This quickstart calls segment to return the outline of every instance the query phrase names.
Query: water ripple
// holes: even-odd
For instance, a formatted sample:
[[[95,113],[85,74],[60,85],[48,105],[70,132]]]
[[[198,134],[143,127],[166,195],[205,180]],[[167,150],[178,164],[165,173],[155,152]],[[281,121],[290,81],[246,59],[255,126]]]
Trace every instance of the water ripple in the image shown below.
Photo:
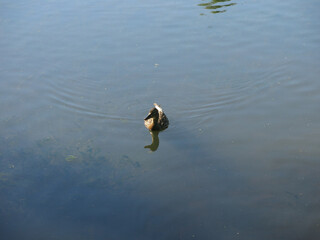
[[[184,104],[178,113],[184,121],[191,121],[196,128],[203,126],[211,127],[212,125],[211,121],[221,114],[224,115],[228,112],[238,111],[242,110],[259,101],[267,101],[270,92],[285,87],[281,85],[288,83],[286,68],[289,63],[283,63],[274,66],[255,68],[236,79],[224,79],[219,85],[217,80],[210,85],[202,84],[196,84],[192,86],[192,93],[188,94],[194,96],[189,100],[188,104]]]
[[[118,107],[109,100],[108,94],[108,90],[103,83],[86,79],[72,80],[66,81],[61,80],[49,81],[47,86],[49,93],[50,100],[53,105],[66,111],[72,114],[75,113],[84,115],[90,118],[100,119],[119,120],[124,121],[131,120],[135,120],[132,118],[118,115],[118,111],[114,110]]]

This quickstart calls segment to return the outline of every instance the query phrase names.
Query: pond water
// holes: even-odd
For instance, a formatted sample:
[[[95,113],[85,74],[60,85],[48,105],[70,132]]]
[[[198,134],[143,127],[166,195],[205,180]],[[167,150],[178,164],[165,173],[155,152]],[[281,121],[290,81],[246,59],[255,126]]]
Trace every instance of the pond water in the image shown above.
[[[269,240],[320,239],[320,45],[320,2],[316,0],[304,1],[206,0],[176,1],[50,0],[13,1],[0,0],[0,227],[1,239],[75,239],[80,240],[95,239],[200,239],[209,240],[250,239]],[[153,138],[142,122],[155,101],[161,105],[170,121],[170,127],[159,135],[159,145],[149,149]]]

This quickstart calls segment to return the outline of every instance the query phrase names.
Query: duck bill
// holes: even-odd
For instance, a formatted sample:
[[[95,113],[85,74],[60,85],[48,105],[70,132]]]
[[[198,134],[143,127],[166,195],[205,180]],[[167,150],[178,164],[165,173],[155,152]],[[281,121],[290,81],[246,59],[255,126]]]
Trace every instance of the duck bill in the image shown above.
[[[149,115],[143,120],[147,120],[153,117],[152,116],[151,114],[147,114]]]

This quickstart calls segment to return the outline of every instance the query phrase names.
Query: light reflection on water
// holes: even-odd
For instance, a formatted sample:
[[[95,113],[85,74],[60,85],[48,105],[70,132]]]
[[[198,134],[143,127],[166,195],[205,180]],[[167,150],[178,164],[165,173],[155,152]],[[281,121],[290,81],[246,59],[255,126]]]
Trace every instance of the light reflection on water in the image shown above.
[[[170,1],[166,2],[70,1],[51,1],[47,3],[37,0],[26,3],[3,1],[0,17],[1,36],[0,41],[0,182],[0,233],[8,239],[228,239],[236,238],[255,239],[318,239],[319,234],[319,155],[320,113],[318,108],[319,96],[319,38],[318,3],[306,4],[299,2],[213,1],[201,2]],[[170,121],[169,129],[152,137],[143,124],[143,120],[153,102],[161,104]],[[201,15],[205,9],[227,13]]]

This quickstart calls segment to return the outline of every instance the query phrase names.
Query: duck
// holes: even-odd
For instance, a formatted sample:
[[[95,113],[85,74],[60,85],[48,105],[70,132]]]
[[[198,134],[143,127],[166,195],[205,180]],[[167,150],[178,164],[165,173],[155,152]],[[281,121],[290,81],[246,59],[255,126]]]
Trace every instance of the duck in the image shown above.
[[[150,131],[162,131],[169,127],[169,121],[162,109],[157,103],[153,103],[155,107],[150,110],[148,115],[147,116],[144,120],[144,124],[146,128]]]

